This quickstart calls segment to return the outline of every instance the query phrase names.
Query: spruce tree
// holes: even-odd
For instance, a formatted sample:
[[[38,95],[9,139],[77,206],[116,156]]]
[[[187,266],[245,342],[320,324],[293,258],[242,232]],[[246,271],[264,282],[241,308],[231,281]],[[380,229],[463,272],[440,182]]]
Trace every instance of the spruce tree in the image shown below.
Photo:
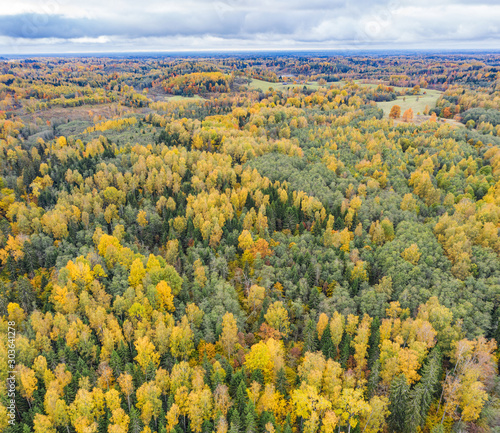
[[[317,288],[313,286],[311,289],[310,295],[309,296],[309,300],[308,304],[311,310],[313,310],[311,309],[317,310],[318,307],[320,302],[320,297],[319,292]]]
[[[133,407],[132,407],[129,415],[130,417],[130,424],[129,431],[132,433],[139,433],[142,429],[141,425],[142,425],[138,411]]]
[[[377,388],[380,381],[380,362],[378,359],[373,365],[368,379],[367,388],[367,395],[370,399],[376,392]]]
[[[404,433],[417,433],[417,428],[420,423],[420,413],[419,400],[418,396],[413,391],[409,397],[406,410],[405,427]]]
[[[253,403],[254,402],[249,401],[246,406],[245,409],[245,433],[257,433],[258,430],[257,425],[255,418],[256,416],[255,411],[255,407]]]
[[[229,389],[230,393],[230,395],[234,398],[236,395],[236,393],[241,381],[244,381],[243,374],[241,370],[238,370],[237,372],[232,375]]]
[[[264,383],[264,377],[263,373],[261,369],[255,369],[252,373],[250,380],[251,382],[255,381],[261,384],[262,386]]]
[[[371,326],[371,330],[368,345],[369,345],[368,354],[368,359],[367,363],[369,368],[371,368],[375,362],[379,357],[380,352],[379,348],[380,338],[380,317],[375,317],[372,322]]]
[[[283,433],[292,433],[292,429],[290,423],[290,414],[288,414],[286,418],[285,425],[283,431]]]
[[[226,373],[225,381],[227,385],[228,384],[232,383],[232,379],[234,371],[233,367],[231,365],[228,360],[224,357],[225,358],[222,358],[221,364]]]
[[[321,350],[323,353],[326,359],[335,357],[336,351],[332,341],[330,327],[328,324],[322,334],[320,345],[321,345]]]
[[[314,223],[312,228],[312,232],[313,236],[317,237],[321,235],[322,231],[322,229],[320,221],[316,220]]]
[[[202,428],[202,433],[210,433],[214,430],[213,428],[213,424],[211,420],[206,419],[206,420],[203,421]]]
[[[122,364],[123,365],[124,365],[129,362],[130,362],[130,350],[128,346],[124,341],[120,341],[117,351],[120,357]]]
[[[241,381],[239,386],[238,387],[236,395],[236,399],[235,403],[237,408],[240,413],[243,413],[245,410],[247,400],[246,395],[246,386],[244,382],[245,381]]]
[[[241,430],[241,421],[239,412],[237,408],[234,408],[230,419],[230,433],[239,433]]]
[[[306,323],[303,334],[304,347],[304,351],[316,351],[316,346],[315,339],[317,334],[315,322],[313,320],[306,317],[304,322]]]
[[[204,382],[211,388],[213,393],[213,391],[216,386],[216,384],[212,384],[211,376],[213,371],[212,365],[209,361],[207,356],[205,353],[203,361],[203,368],[205,372],[204,377]]]
[[[316,270],[313,263],[309,263],[307,271],[307,280],[308,282],[310,287],[315,287],[316,283]]]
[[[283,367],[277,372],[276,388],[283,396],[287,397],[288,393],[287,391],[288,383],[286,376],[286,374],[284,369]]]
[[[412,400],[415,400],[415,406],[418,410],[418,420],[417,424],[423,427],[433,398],[438,388],[441,374],[441,365],[442,357],[438,348],[434,348],[430,355],[427,362],[424,367],[421,375],[422,377],[412,393]]]
[[[388,423],[393,432],[401,433],[405,431],[406,427],[407,410],[410,388],[405,375],[400,375],[394,378],[390,386],[390,403],[389,408],[390,414],[388,419]]]
[[[346,332],[344,334],[340,344],[340,362],[342,366],[343,370],[347,368],[347,362],[349,358],[350,354],[351,343],[352,337]]]
[[[289,206],[286,210],[285,216],[284,221],[285,219],[285,228],[291,230],[293,233],[296,228],[296,227],[298,220],[296,216],[296,214],[293,208]]]
[[[111,354],[109,366],[113,369],[114,374],[116,377],[120,375],[123,371],[123,363],[122,359],[116,350],[114,350]]]

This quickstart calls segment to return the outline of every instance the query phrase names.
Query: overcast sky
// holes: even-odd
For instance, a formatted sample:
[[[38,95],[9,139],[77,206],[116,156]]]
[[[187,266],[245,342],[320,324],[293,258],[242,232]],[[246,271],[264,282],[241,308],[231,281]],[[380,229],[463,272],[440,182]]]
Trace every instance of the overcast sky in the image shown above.
[[[187,0],[3,0],[0,12],[0,54],[35,54],[50,53],[209,50],[317,49],[500,49],[500,0],[346,0],[223,0],[219,1]]]

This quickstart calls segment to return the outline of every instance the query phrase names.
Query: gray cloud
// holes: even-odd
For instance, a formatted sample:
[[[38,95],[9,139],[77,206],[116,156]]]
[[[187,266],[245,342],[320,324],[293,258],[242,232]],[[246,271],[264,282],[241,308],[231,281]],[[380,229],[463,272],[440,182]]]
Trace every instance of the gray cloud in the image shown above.
[[[201,35],[205,34],[224,35],[238,34],[238,22],[242,22],[245,16],[237,17],[238,13],[231,13],[231,19],[227,19],[223,31],[218,30],[216,22],[218,18],[216,13],[212,11],[203,16],[190,15],[174,12],[163,15],[145,16],[134,19],[127,18],[109,19],[70,18],[60,15],[22,14],[11,16],[0,16],[0,35],[8,37],[33,39],[52,38],[72,39],[85,37],[116,36],[132,38],[180,35]]]
[[[500,6],[497,0],[481,0],[473,5],[463,0],[423,0],[417,3],[408,0],[278,0],[271,3],[267,0],[222,0],[218,1],[188,0],[182,3],[171,0],[153,0],[144,5],[132,0],[115,0],[111,2],[88,0],[85,7],[73,0],[52,0],[51,7],[42,7],[33,0],[17,0],[11,8],[7,7],[0,16],[0,52],[43,52],[82,51],[107,49],[108,51],[197,49],[308,48],[370,47],[385,48],[500,48]]]

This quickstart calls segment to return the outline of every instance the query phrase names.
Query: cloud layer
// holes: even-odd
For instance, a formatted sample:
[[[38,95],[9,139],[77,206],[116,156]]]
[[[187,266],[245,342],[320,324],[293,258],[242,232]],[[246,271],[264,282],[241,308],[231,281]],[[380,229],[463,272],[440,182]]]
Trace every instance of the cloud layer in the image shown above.
[[[417,2],[406,0],[307,0],[279,0],[271,2],[262,0],[224,0],[207,2],[203,0],[167,1],[151,0],[146,4],[133,0],[89,0],[83,3],[75,0],[17,0],[2,9],[0,16],[0,54],[80,52],[274,49],[348,49],[449,48],[500,49],[500,5],[497,0],[481,0],[473,4],[464,0],[425,0]]]

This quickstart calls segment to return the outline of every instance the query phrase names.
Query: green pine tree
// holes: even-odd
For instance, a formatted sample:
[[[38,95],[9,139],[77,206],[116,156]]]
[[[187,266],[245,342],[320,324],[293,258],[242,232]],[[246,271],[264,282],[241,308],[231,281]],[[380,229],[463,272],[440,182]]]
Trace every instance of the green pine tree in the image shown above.
[[[262,370],[258,369],[256,369],[252,372],[250,380],[251,382],[255,381],[261,384],[262,386],[264,383],[264,376]]]
[[[326,326],[326,327],[322,335],[320,344],[321,350],[326,358],[334,358],[336,354],[336,349],[333,344],[331,336],[330,326]]]
[[[316,344],[315,340],[317,337],[316,325],[313,320],[306,317],[305,322],[306,324],[303,333],[304,351],[316,351]]]
[[[371,329],[368,345],[369,345],[368,354],[368,359],[367,363],[370,370],[374,363],[378,360],[380,352],[379,348],[380,338],[380,318],[376,317],[372,320]]]
[[[376,392],[378,385],[380,381],[380,362],[378,359],[373,365],[368,379],[367,388],[367,394],[370,399]]]
[[[230,393],[230,395],[234,398],[236,395],[236,393],[241,381],[244,381],[242,370],[238,370],[234,375],[233,373],[231,380],[229,389]]]
[[[392,431],[399,433],[404,432],[406,428],[407,412],[410,388],[405,375],[401,375],[394,378],[390,386],[390,394],[389,398],[390,402],[389,408],[390,414],[388,419],[388,423]]]
[[[290,423],[290,414],[288,414],[286,418],[285,425],[283,431],[283,433],[292,433],[292,429]]]
[[[245,381],[241,381],[236,394],[236,399],[235,404],[237,408],[240,413],[244,413],[247,402],[246,390],[246,386],[244,382]]]
[[[320,302],[320,296],[319,292],[317,288],[311,285],[311,289],[309,297],[309,301],[308,304],[311,310],[313,310],[311,309],[317,310]]]
[[[439,381],[441,376],[442,366],[441,362],[442,358],[441,354],[438,348],[435,348],[430,354],[421,374],[422,377],[412,393],[412,399],[415,400],[415,405],[418,410],[418,425],[423,426],[427,417],[430,406],[436,392],[439,386]]]
[[[110,366],[113,370],[114,374],[116,377],[120,375],[123,371],[123,363],[122,359],[119,354],[115,349],[111,354],[110,361]]]
[[[349,358],[350,355],[351,343],[352,338],[348,333],[344,333],[340,345],[340,362],[344,370],[347,366],[347,362]]]
[[[282,366],[277,374],[276,385],[277,392],[278,390],[283,396],[287,397],[288,395],[287,389],[288,387],[288,382],[286,376],[285,370]]]
[[[255,407],[253,403],[254,402],[249,401],[246,406],[245,409],[245,433],[257,433],[258,430],[256,420]]]
[[[316,270],[313,263],[310,263],[307,270],[307,280],[309,284],[310,287],[315,287],[316,283]]]
[[[230,433],[239,433],[241,430],[241,423],[240,414],[237,408],[234,408],[230,419]]]

